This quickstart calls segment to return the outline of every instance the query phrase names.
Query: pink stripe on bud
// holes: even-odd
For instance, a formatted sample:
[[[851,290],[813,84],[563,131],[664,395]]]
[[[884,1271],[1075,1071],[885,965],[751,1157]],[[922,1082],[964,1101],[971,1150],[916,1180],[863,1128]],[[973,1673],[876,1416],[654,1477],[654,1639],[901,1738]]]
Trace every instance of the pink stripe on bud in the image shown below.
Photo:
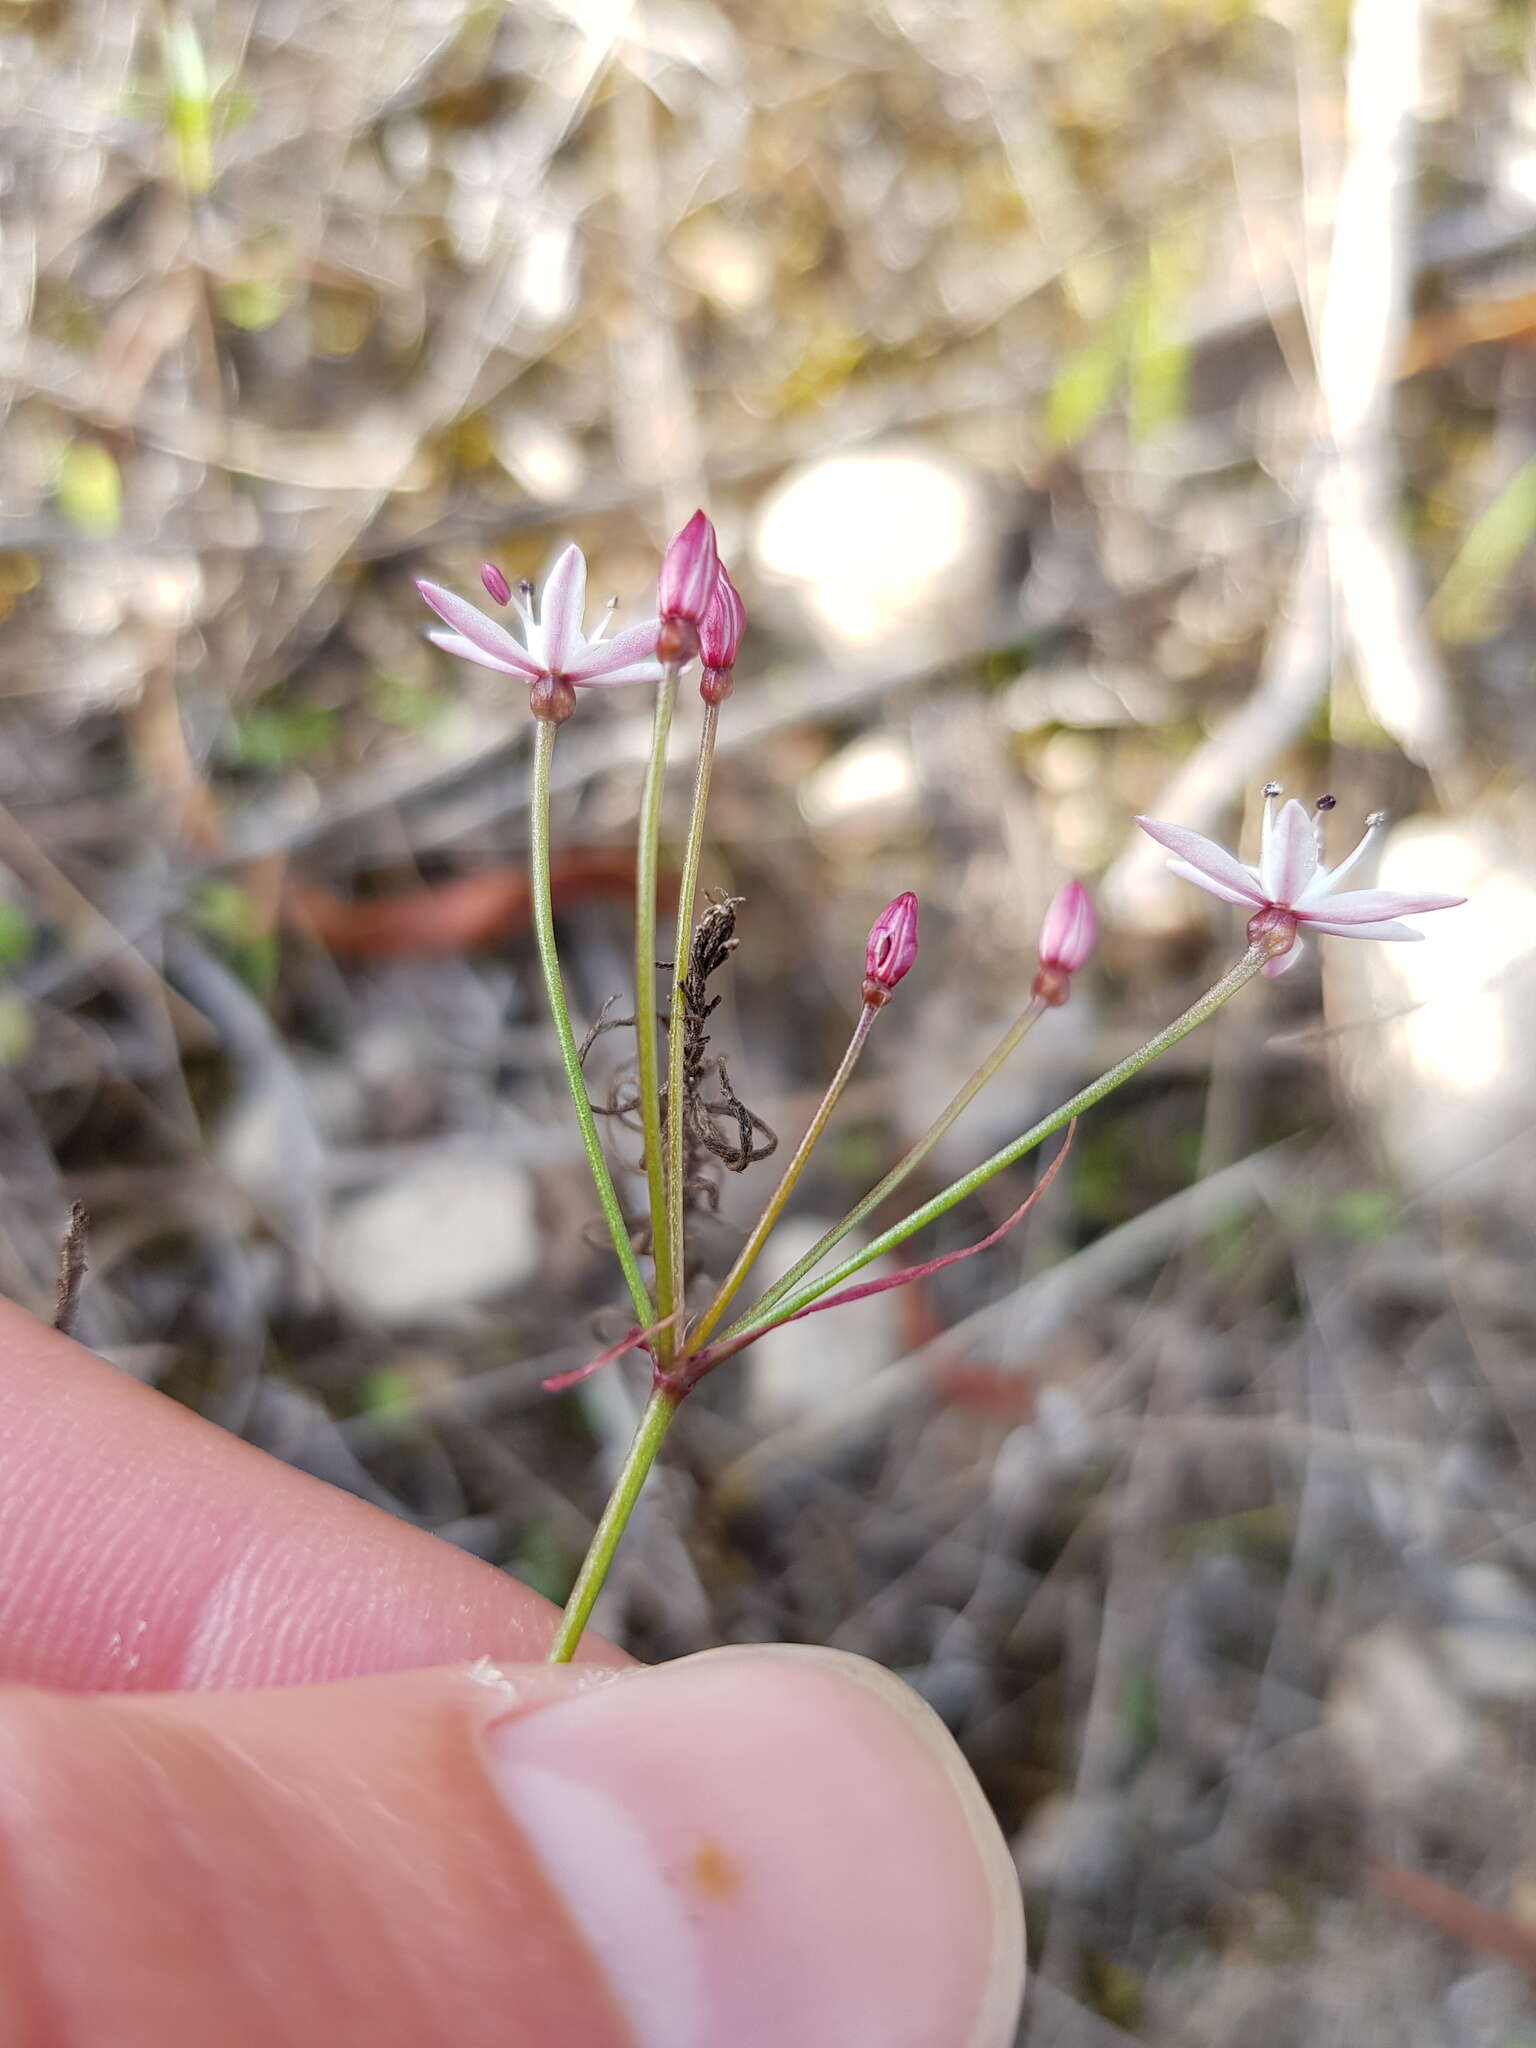
[[[480,573],[483,586],[493,601],[499,605],[504,606],[510,602],[511,590],[508,578],[493,564],[488,562],[482,565]]]
[[[1097,921],[1091,898],[1081,882],[1073,880],[1063,885],[1050,905],[1043,923],[1038,946],[1041,967],[1058,969],[1069,974],[1079,971],[1090,956],[1097,938]]]
[[[709,520],[700,509],[690,519],[666,547],[658,580],[658,612],[663,620],[681,619],[697,627],[701,624],[717,579],[718,561],[715,531]]]
[[[728,671],[733,668],[746,621],[745,608],[740,596],[723,565],[718,565],[714,586],[699,627],[699,657],[706,668],[718,671]]]
[[[895,986],[909,971],[917,956],[919,908],[915,893],[905,892],[890,903],[871,928],[866,949],[866,976],[863,987],[864,1002],[881,1005],[888,999]]]

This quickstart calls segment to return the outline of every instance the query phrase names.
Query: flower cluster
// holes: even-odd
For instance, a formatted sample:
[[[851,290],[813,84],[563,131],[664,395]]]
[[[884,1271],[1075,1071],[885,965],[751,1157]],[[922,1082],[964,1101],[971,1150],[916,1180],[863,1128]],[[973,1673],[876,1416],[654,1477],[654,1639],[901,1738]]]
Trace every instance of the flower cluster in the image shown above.
[[[418,579],[417,589],[445,625],[427,636],[445,652],[528,682],[533,714],[552,723],[564,722],[575,708],[575,688],[658,681],[666,670],[699,653],[704,664],[701,691],[707,702],[721,702],[730,692],[735,658],[745,625],[745,607],[719,557],[714,527],[699,510],[667,545],[658,581],[658,616],[606,638],[614,607],[610,603],[592,636],[585,633],[587,569],[581,548],[570,543],[556,559],[537,597],[528,582],[514,591],[503,572],[490,562],[482,566],[482,583],[495,604],[513,609],[521,627],[521,639],[473,604],[428,579]]]
[[[609,635],[612,605],[590,636],[585,628],[586,562],[574,544],[560,552],[538,593],[486,563],[481,580],[493,605],[513,612],[517,631],[432,581],[418,586],[441,623],[428,635],[442,650],[528,683],[537,726],[532,765],[529,878],[533,928],[553,1024],[594,1187],[634,1310],[634,1326],[608,1352],[546,1383],[567,1387],[632,1347],[650,1358],[653,1393],[550,1650],[556,1662],[573,1654],[643,1478],[677,1406],[709,1371],[775,1327],[927,1277],[992,1247],[1031,1210],[1060,1168],[1079,1117],[1199,1026],[1257,974],[1280,975],[1296,962],[1302,931],[1377,940],[1419,939],[1400,918],[1455,906],[1460,897],[1340,887],[1371,849],[1384,819],[1372,816],[1358,845],[1331,869],[1324,863],[1323,824],[1335,801],[1325,796],[1312,813],[1267,785],[1259,857],[1251,867],[1194,830],[1143,817],[1136,822],[1169,852],[1172,872],[1247,912],[1248,952],[1182,1014],[981,1163],[867,1238],[861,1229],[910,1180],[1044,1014],[1065,1004],[1098,939],[1094,903],[1076,879],[1060,887],[1043,918],[1028,1001],[957,1092],[884,1177],[745,1309],[731,1309],[845,1093],[873,1028],[918,960],[920,909],[914,892],[897,894],[868,930],[859,1007],[847,1047],[774,1189],[707,1302],[691,1284],[688,1221],[714,1160],[737,1172],[775,1151],[778,1138],[733,1092],[724,1060],[709,1051],[708,1022],[720,999],[705,988],[736,947],[736,898],[717,897],[695,918],[719,709],[730,696],[747,615],[702,510],[669,541],[658,572],[656,617]],[[648,1217],[627,1214],[598,1130],[560,965],[550,874],[550,765],[559,725],[574,713],[578,688],[658,684],[650,755],[641,796],[636,864],[634,1074],[625,1114],[641,1138]],[[675,936],[669,952],[656,932],[664,782],[679,670],[697,657],[704,705],[691,816],[678,870]],[[1066,1142],[1033,1186],[980,1241],[868,1278],[859,1275],[1058,1133]],[[661,954],[671,963],[665,999],[656,982]]]

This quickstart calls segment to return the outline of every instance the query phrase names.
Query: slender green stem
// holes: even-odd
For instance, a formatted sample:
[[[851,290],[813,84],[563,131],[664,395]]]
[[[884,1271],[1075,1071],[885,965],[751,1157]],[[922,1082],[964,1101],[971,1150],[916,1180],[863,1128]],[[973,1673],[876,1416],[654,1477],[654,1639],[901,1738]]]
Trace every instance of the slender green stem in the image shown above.
[[[686,1253],[684,1223],[685,1129],[680,1109],[683,1101],[684,1032],[679,1027],[679,985],[686,970],[692,940],[694,912],[719,715],[719,704],[706,701],[700,740],[692,806],[679,883],[668,1020],[665,1216],[670,1242],[670,1265],[676,1305],[686,1301]]]
[[[560,1663],[571,1661],[645,1482],[679,1405],[680,1397],[673,1389],[657,1386],[647,1404],[584,1559],[545,1661]]]
[[[1039,997],[1034,998],[942,1112],[882,1180],[816,1242],[754,1305],[754,1316],[781,1300],[816,1266],[827,1253],[871,1214],[911,1175],[1010,1056],[1047,1007]]]
[[[554,935],[550,871],[550,773],[557,723],[538,720],[534,751],[529,860],[535,935],[550,1011],[591,1177],[642,1328],[651,1327],[657,1315],[636,1257],[598,1134],[572,1027]]]
[[[657,690],[651,750],[640,805],[636,871],[636,991],[635,1022],[639,1094],[658,1318],[669,1318],[677,1303],[666,1202],[656,988],[656,901],[661,806],[668,739],[677,690],[676,665],[667,669]],[[659,1334],[659,1356],[664,1364],[673,1352],[671,1327]]]
[[[865,1002],[841,1062],[778,1185],[718,1291],[687,1339],[687,1350],[696,1350],[708,1339],[763,1248],[855,1068],[880,1005]]]
[[[1168,1026],[1023,1134],[839,1265],[796,1294],[781,1298],[766,1310],[758,1303],[728,1329],[721,1341],[762,1331],[807,1307],[946,1212],[1136,1074],[1205,1021],[1259,972],[1271,954],[1261,943],[1251,948],[1215,985]]]

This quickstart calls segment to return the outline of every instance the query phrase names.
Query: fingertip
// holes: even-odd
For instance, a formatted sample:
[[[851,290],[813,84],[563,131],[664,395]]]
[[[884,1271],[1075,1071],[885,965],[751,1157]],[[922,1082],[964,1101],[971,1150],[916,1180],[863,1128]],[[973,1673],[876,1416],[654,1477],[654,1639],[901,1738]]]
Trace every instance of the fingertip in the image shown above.
[[[869,2040],[888,2048],[1001,2048],[1013,2038],[1024,1977],[1023,1921],[1018,1886],[999,1828],[952,1738],[922,1701],[880,1668],[830,1651],[777,1647],[716,1651],[623,1679],[599,1692],[501,1722],[486,1737],[492,1778],[605,1972],[641,2048],[709,2048],[722,2039],[749,2048],[793,2040],[802,2048]]]
[[[541,1656],[558,1619],[550,1604],[503,1572],[242,1442],[0,1299],[0,1398],[4,1414],[6,1570],[0,1577],[0,1681],[83,1690],[141,1691],[318,1683],[468,1658],[485,1648],[511,1659]],[[589,1632],[580,1654],[586,1660],[626,1661]]]

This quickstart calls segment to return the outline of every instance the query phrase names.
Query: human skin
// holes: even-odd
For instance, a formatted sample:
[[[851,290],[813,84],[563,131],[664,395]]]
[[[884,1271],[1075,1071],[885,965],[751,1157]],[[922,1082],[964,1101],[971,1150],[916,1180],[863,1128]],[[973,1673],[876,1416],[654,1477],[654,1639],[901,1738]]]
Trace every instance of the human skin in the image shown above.
[[[648,1671],[593,1637],[573,1667],[541,1663],[556,1617],[547,1603],[490,1567],[254,1451],[0,1302],[0,2042],[19,2048],[334,2048],[780,2048],[1001,2048],[1012,2039],[1024,1966],[1017,1885],[997,1828],[948,1733],[897,1680],[861,1660],[791,1647],[719,1651]]]

